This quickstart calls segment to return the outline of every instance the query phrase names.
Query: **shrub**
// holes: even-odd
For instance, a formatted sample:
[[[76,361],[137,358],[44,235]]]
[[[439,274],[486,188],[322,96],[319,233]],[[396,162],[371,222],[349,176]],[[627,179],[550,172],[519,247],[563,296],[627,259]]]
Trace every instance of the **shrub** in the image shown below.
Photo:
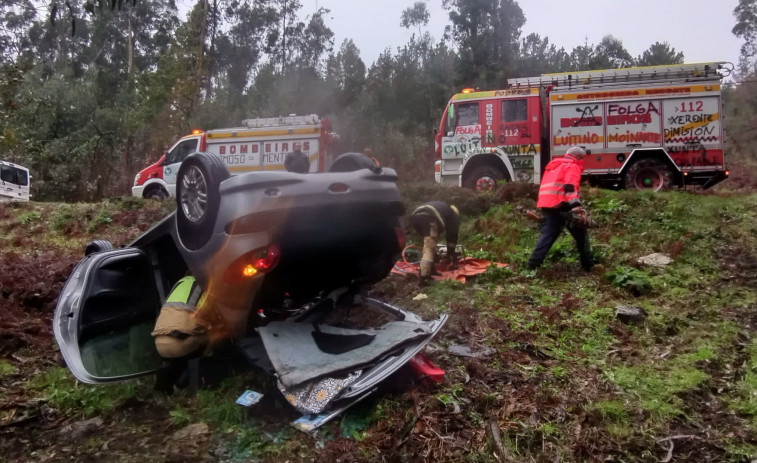
[[[647,293],[651,290],[652,286],[650,276],[644,272],[634,268],[622,266],[619,266],[604,275],[614,286],[628,290],[636,296]]]

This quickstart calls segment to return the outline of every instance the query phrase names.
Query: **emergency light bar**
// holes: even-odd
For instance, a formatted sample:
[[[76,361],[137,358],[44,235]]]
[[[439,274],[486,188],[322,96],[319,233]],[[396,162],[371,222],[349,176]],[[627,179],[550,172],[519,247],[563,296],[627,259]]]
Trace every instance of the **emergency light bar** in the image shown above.
[[[242,121],[242,125],[248,128],[257,128],[272,127],[291,126],[320,125],[320,118],[315,114],[300,116],[291,114],[288,116],[283,116],[271,118],[264,118],[246,119]]]

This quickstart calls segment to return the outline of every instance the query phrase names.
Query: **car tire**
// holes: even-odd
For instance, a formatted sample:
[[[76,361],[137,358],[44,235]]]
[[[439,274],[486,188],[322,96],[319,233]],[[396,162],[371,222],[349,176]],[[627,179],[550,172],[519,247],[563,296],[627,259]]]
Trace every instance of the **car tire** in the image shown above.
[[[177,174],[176,191],[177,213],[177,234],[183,246],[190,250],[197,250],[207,243],[211,237],[220,202],[219,186],[222,181],[229,178],[230,174],[218,156],[210,153],[198,152],[190,155],[182,163]]]
[[[463,187],[478,191],[489,191],[494,189],[496,182],[505,178],[503,172],[491,165],[483,165],[473,168],[471,172],[466,175],[463,180]]]
[[[380,171],[380,169],[372,159],[362,153],[343,153],[335,159],[329,169],[329,172],[351,172],[363,169],[368,169],[372,171]]]
[[[167,199],[169,196],[168,192],[164,188],[160,186],[156,186],[149,189],[143,195],[145,199],[152,199],[160,201]]]
[[[109,241],[105,240],[93,240],[86,245],[84,252],[85,256],[89,256],[91,254],[113,250],[113,245]]]
[[[654,158],[645,158],[635,162],[629,167],[624,176],[624,184],[627,189],[645,190],[658,191],[670,189],[673,182],[673,172],[666,163]]]

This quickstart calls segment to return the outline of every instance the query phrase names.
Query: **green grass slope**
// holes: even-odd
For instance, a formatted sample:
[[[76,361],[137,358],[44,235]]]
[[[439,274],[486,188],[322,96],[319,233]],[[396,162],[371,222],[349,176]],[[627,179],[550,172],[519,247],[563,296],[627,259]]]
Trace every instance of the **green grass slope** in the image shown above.
[[[524,264],[538,237],[538,229],[521,211],[534,205],[535,186],[508,185],[489,195],[423,184],[401,187],[408,209],[425,200],[440,199],[456,204],[462,211],[461,241],[468,255],[510,264],[506,269],[491,269],[465,284],[439,281],[421,290],[414,279],[393,274],[372,289],[374,295],[428,317],[447,312],[451,319],[426,352],[447,373],[442,385],[399,393],[380,393],[311,436],[290,429],[291,410],[280,404],[265,380],[252,373],[231,378],[219,388],[164,397],[152,391],[150,380],[104,387],[76,384],[60,363],[49,327],[54,297],[89,238],[106,238],[118,245],[126,244],[167,211],[171,205],[128,199],[88,205],[42,204],[0,205],[0,257],[6,265],[0,275],[0,304],[7,309],[0,322],[0,453],[11,461],[182,461],[186,459],[212,461],[513,461],[753,461],[757,451],[757,194],[626,193],[587,188],[582,194],[599,225],[589,233],[601,271],[582,273],[572,241],[567,233],[556,242],[542,270],[527,271]],[[102,425],[74,444],[59,428],[92,416],[102,418]],[[247,413],[232,402],[246,387],[265,392],[270,400]],[[615,319],[617,305],[639,306],[649,314],[643,323],[629,326]],[[456,357],[447,350],[453,343],[494,350],[482,358]],[[665,269],[655,269],[639,264],[637,258],[657,251],[674,259]],[[189,443],[173,433],[194,423],[201,431]]]

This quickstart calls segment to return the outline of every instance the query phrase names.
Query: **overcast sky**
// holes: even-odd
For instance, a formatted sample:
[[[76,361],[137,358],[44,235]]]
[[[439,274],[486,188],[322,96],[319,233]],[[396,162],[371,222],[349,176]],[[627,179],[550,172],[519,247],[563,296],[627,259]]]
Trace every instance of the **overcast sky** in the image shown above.
[[[568,52],[588,39],[588,44],[596,44],[608,33],[621,40],[627,50],[636,58],[655,41],[667,42],[677,51],[684,52],[685,62],[728,61],[737,63],[741,42],[730,32],[735,22],[733,12],[738,0],[517,0],[526,18],[521,37],[535,32]],[[413,4],[414,0],[301,0],[304,14],[310,14],[318,7],[328,8],[331,12],[326,18],[327,25],[335,32],[335,51],[345,38],[351,38],[359,49],[366,65],[370,66],[387,46],[394,52],[397,46],[407,43],[413,31],[407,31],[399,26],[402,11]],[[438,41],[443,34],[444,28],[449,22],[447,12],[441,8],[442,0],[426,0],[431,16],[427,31]]]

